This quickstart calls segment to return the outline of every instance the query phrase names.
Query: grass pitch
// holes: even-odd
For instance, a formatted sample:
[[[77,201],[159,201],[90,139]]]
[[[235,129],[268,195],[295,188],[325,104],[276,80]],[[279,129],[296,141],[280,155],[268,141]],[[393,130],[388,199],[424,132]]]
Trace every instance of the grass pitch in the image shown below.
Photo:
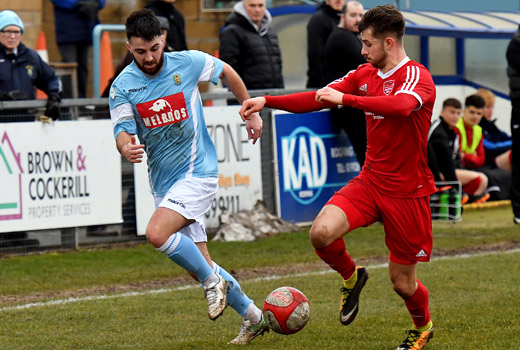
[[[202,290],[194,283],[158,286],[172,277],[184,275],[183,271],[146,244],[134,247],[47,254],[0,259],[0,349],[213,349],[231,347],[225,344],[238,334],[241,320],[230,307],[216,322],[208,320]],[[311,304],[311,320],[299,334],[284,336],[272,332],[253,341],[248,349],[395,349],[405,336],[404,332],[412,323],[401,299],[393,292],[386,267],[377,261],[388,255],[383,240],[382,225],[374,226],[350,233],[346,238],[347,246],[354,259],[366,259],[370,278],[361,296],[360,311],[355,321],[346,328],[339,323],[340,277],[321,266],[308,241],[308,230],[293,234],[284,234],[250,243],[210,243],[209,247],[214,259],[227,269],[240,272],[242,287],[260,308],[268,292],[282,285],[294,286],[305,293]],[[510,208],[497,208],[483,211],[467,211],[461,223],[434,223],[434,251],[439,253],[431,263],[419,264],[419,277],[429,289],[432,317],[437,331],[426,349],[516,349],[520,340],[520,253],[519,246],[520,228],[512,224]]]

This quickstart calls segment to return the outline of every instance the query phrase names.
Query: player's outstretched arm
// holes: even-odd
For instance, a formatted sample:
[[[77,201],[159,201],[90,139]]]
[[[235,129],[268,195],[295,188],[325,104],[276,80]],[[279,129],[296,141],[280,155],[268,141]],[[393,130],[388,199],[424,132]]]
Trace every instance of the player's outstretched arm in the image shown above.
[[[235,96],[240,103],[249,98],[249,94],[243,81],[235,70],[227,63],[223,62],[224,66],[220,78],[225,86],[227,86],[229,89]]]
[[[316,91],[315,99],[317,102],[324,103],[330,103],[336,105],[342,105],[343,93],[329,87],[325,87]]]
[[[264,108],[266,101],[267,100],[263,97],[254,97],[256,98],[251,98],[246,100],[242,102],[242,106],[240,109],[239,113],[242,118],[243,121],[245,121],[249,118],[252,113],[255,113],[260,111]]]
[[[144,150],[144,145],[138,144],[137,145],[135,135],[132,135],[126,132],[120,132],[117,136],[116,142],[117,148],[121,155],[125,157],[130,163],[141,163],[143,158]]]
[[[222,81],[233,93],[240,103],[246,100],[250,97],[242,80],[236,71],[228,64],[224,62],[224,67],[220,77]],[[249,139],[253,140],[254,145],[261,135],[263,122],[259,114],[251,112],[245,118],[241,113],[242,120],[246,122],[246,128]]]

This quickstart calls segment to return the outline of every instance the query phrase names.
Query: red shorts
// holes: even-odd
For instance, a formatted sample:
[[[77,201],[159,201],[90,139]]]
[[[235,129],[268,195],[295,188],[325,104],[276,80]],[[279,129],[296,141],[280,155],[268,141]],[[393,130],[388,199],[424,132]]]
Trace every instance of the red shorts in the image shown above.
[[[334,205],[345,211],[351,230],[361,227],[368,226],[377,221],[382,221],[385,232],[385,242],[390,252],[389,259],[395,263],[409,265],[421,261],[429,261],[432,247],[432,226],[429,196],[414,198],[400,198],[392,197],[382,194],[366,179],[356,177],[344,187],[335,193],[327,203],[327,205]]]

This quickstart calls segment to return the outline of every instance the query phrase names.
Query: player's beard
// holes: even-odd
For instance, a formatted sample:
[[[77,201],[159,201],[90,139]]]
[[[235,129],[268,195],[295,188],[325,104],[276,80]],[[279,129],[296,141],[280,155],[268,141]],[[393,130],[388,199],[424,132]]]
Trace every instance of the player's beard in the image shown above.
[[[385,51],[381,51],[381,54],[377,60],[375,60],[372,58],[369,60],[368,60],[375,68],[382,69],[386,64],[387,59],[388,55]]]
[[[164,51],[161,53],[159,61],[155,66],[151,67],[146,67],[143,65],[141,65],[134,57],[134,61],[138,68],[146,74],[149,75],[154,75],[158,72],[159,72],[163,65],[164,61]],[[151,62],[144,62],[145,64],[148,63],[155,63],[155,60]]]

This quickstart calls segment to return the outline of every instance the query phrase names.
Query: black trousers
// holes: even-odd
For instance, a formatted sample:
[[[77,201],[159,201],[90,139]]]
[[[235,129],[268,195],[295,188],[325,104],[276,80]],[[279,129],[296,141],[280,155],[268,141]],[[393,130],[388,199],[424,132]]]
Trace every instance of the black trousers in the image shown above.
[[[520,218],[520,99],[512,99],[511,129],[512,143],[512,188],[511,193],[512,207],[515,217]]]
[[[338,132],[344,129],[354,149],[356,156],[361,167],[364,165],[367,145],[366,124],[365,113],[358,109],[347,107],[340,108],[331,108],[331,119],[333,126]]]
[[[89,70],[89,58],[90,42],[83,42],[79,42],[63,44],[58,44],[58,48],[64,62],[77,62],[78,66],[77,70],[78,84],[78,98],[86,98]],[[63,86],[63,98],[72,98],[72,93],[69,86]],[[63,85],[66,85],[65,81]]]

